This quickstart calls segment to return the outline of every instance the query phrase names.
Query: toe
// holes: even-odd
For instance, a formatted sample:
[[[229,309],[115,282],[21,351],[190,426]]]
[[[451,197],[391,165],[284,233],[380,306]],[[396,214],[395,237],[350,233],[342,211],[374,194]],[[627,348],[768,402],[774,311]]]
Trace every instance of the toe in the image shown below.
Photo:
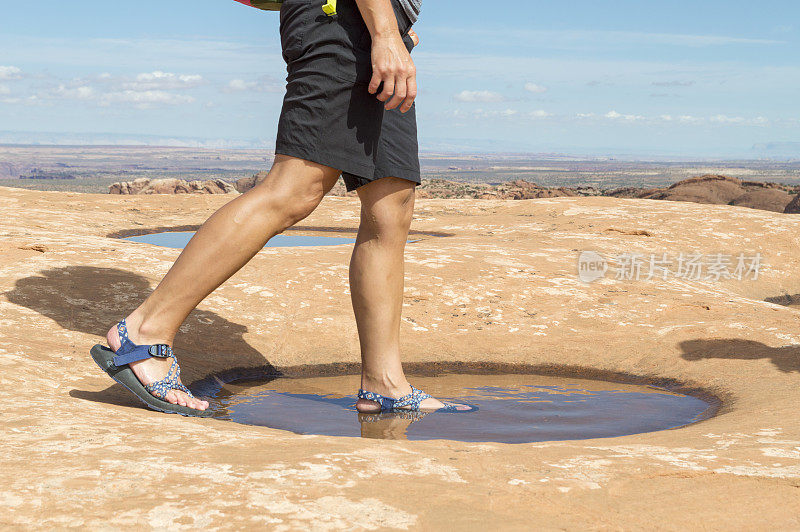
[[[182,392],[178,392],[179,396],[179,401],[182,405],[183,406],[191,407],[193,400],[186,394]]]
[[[420,410],[425,410],[427,411],[440,409],[440,408],[444,407],[444,403],[434,398],[430,398],[423,400],[420,404]]]
[[[201,400],[197,398],[190,398],[190,401],[189,406],[192,408],[199,410],[204,410],[208,407],[208,403],[205,401]]]
[[[456,403],[444,403],[434,398],[428,398],[420,403],[420,410],[426,411],[430,411],[437,410],[446,406],[449,408],[453,408],[459,411],[465,411],[473,409],[468,405]]]
[[[175,392],[173,391],[168,391],[164,399],[168,402],[172,404],[178,404],[178,398]],[[157,397],[159,397],[155,394],[152,394]]]

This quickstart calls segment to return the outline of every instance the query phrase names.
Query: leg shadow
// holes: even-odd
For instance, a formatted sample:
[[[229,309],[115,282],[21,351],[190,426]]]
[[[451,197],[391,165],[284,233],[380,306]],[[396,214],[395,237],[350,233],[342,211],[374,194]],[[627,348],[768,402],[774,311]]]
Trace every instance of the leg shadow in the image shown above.
[[[741,339],[713,339],[707,340],[700,339],[681,342],[679,345],[683,352],[681,356],[686,360],[693,361],[712,358],[721,359],[755,360],[768,359],[782,372],[800,372],[800,346],[794,345],[775,347],[771,347],[756,341]]]
[[[70,266],[44,270],[36,275],[18,280],[13,289],[2,294],[12,303],[29,308],[55,321],[64,329],[100,336],[104,345],[106,331],[148,296],[152,290],[149,281],[143,276],[121,269],[84,266]],[[176,336],[174,346],[185,369],[183,373],[186,383],[203,375],[237,367],[259,367],[266,373],[278,373],[266,358],[244,340],[247,327],[230,321],[213,312],[195,309],[186,320]],[[101,392],[73,390],[69,393],[73,397],[117,405],[140,406],[139,401],[120,385],[116,384]],[[87,363],[93,364],[87,352],[91,346],[86,345]]]

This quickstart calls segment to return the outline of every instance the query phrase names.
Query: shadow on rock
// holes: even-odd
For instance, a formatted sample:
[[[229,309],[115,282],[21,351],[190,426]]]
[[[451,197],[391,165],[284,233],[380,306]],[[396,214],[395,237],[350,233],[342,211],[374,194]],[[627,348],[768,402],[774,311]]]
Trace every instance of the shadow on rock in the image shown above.
[[[771,347],[756,341],[741,339],[699,339],[680,342],[679,345],[683,351],[682,358],[689,361],[714,358],[719,359],[753,360],[768,359],[782,372],[800,372],[800,345],[790,345],[778,347]]]
[[[129,313],[151,293],[152,289],[148,280],[143,276],[120,269],[83,266],[70,266],[43,270],[37,275],[18,280],[13,289],[4,294],[10,302],[29,308],[55,321],[64,329],[100,336],[99,342],[105,344],[105,334],[110,327]],[[276,371],[266,358],[244,340],[247,327],[230,321],[213,312],[195,309],[187,318],[175,338],[174,347],[183,368],[183,374],[187,382],[204,375],[236,367],[260,367],[267,371]],[[103,392],[71,391],[70,396],[113,404],[131,406],[139,402],[119,385],[116,384]],[[92,345],[86,345],[86,364],[93,364],[88,352]]]

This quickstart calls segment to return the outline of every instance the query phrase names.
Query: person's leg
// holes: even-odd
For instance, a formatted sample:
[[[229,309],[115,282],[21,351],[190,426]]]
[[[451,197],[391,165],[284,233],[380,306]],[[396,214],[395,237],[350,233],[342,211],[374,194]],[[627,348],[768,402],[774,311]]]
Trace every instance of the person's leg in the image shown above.
[[[252,189],[231,201],[218,210],[201,226],[157,287],[142,304],[126,318],[129,337],[136,344],[172,343],[180,325],[199,303],[250,260],[271,238],[309,215],[335,183],[341,172],[332,168],[300,159],[277,155],[267,178]],[[165,377],[171,363],[169,359],[151,358],[131,364],[131,368],[142,383],[146,385]],[[207,408],[207,402],[192,398],[180,391],[171,390],[166,398],[170,403],[201,409]],[[108,346],[116,351],[121,345],[115,324],[107,333]]]
[[[406,179],[387,177],[370,182],[357,188],[362,205],[359,230],[350,264],[350,281],[351,297],[358,330],[362,360],[361,389],[397,399],[411,392],[411,387],[404,374],[401,363],[399,337],[404,284],[404,252],[413,212],[415,195],[414,183]],[[376,402],[359,399],[355,406],[359,412],[377,412],[381,408]],[[432,397],[419,404],[422,410],[441,408],[444,404]]]

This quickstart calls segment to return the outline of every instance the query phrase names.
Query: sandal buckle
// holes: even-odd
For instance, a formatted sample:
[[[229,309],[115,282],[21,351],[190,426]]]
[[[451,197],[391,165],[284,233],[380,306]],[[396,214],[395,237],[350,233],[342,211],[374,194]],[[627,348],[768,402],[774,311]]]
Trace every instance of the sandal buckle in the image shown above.
[[[165,344],[153,344],[148,349],[148,353],[153,357],[164,358],[168,358],[172,356],[172,348]]]

